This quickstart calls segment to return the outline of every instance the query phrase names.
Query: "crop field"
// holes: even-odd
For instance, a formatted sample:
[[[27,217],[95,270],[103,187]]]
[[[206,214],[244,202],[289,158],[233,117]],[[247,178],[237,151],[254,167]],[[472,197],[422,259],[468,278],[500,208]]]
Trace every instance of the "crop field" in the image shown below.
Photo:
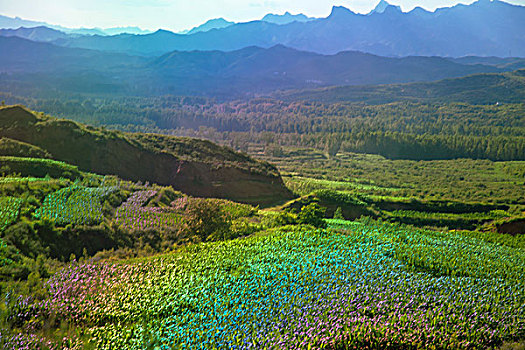
[[[362,184],[351,181],[339,181],[320,179],[297,176],[285,177],[283,179],[288,188],[298,195],[306,195],[316,190],[323,189],[342,191],[349,191],[353,192],[357,191],[366,193],[385,192],[395,192],[401,190],[398,188],[383,187],[367,184]]]
[[[71,186],[59,190],[46,196],[42,205],[35,213],[36,218],[46,218],[53,221],[58,224],[94,224],[102,222],[104,218],[102,205],[101,201],[108,195],[118,189],[117,187],[96,187],[92,188],[79,186]]]
[[[183,219],[183,212],[188,202],[188,197],[181,197],[171,203],[171,206],[159,207],[153,207],[145,205],[151,198],[157,195],[157,190],[145,190],[135,192],[116,210],[115,217],[115,223],[129,230],[142,230],[156,228],[160,229],[165,228],[175,228],[179,226]],[[215,203],[224,210],[231,219],[235,219],[252,215],[255,209],[248,205],[233,202],[221,199],[208,199],[209,202]]]
[[[485,212],[472,212],[459,214],[455,213],[424,212],[420,211],[403,210],[397,210],[390,212],[385,212],[388,219],[394,221],[417,226],[445,226],[450,228],[459,229],[473,230],[488,222],[499,219],[503,219],[509,216],[507,212],[500,210],[494,210],[487,213]]]
[[[169,254],[117,263],[104,262],[72,264],[56,273],[45,285],[50,297],[41,302],[20,301],[18,318],[28,321],[54,314],[58,320],[79,326],[81,335],[91,339],[92,345],[99,349],[142,349],[147,347],[159,349],[213,349],[234,348],[289,349],[436,348],[455,348],[482,349],[525,338],[525,252],[519,237],[493,242],[488,237],[422,230],[368,220],[356,223],[330,220],[330,226],[338,229],[316,230],[301,226],[284,227],[242,240],[191,245]],[[35,337],[18,335],[12,342],[30,347]],[[72,337],[69,342],[77,345],[81,339]]]
[[[523,189],[525,178],[525,162],[521,161],[497,162],[467,159],[426,161],[392,160],[377,155],[350,153],[343,152],[329,160],[314,150],[304,150],[301,156],[294,155],[294,148],[289,148],[283,157],[259,157],[275,164],[284,175],[283,179],[289,188],[302,195],[320,188],[358,192],[361,194],[413,198],[431,200],[454,200],[468,202],[488,202],[521,204],[525,208]]]
[[[22,202],[22,200],[18,198],[13,197],[9,197],[0,197],[0,232],[4,230],[8,226],[13,223],[17,220],[19,215]]]
[[[180,214],[176,213],[170,208],[146,207],[144,206],[150,198],[157,194],[157,191],[153,190],[135,191],[116,211],[115,216],[115,222],[119,225],[130,230],[142,230],[150,228],[158,228],[177,227],[181,220]]]

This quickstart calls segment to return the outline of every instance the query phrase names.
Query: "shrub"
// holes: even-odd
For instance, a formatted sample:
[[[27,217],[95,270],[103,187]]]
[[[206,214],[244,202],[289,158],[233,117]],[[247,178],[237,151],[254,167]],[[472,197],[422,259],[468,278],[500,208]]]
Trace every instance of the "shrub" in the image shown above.
[[[324,220],[325,209],[320,207],[317,203],[311,203],[301,208],[301,210],[297,216],[297,222],[300,224],[305,224],[320,228],[325,228],[327,224]]]
[[[274,222],[272,226],[279,226],[292,225],[297,223],[297,215],[287,210],[280,212],[274,217]]]

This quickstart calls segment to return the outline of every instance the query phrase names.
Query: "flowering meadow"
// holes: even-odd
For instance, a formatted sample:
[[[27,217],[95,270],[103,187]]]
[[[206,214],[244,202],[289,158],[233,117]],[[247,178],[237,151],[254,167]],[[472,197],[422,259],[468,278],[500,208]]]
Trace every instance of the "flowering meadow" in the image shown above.
[[[442,233],[371,221],[352,223],[340,220],[329,222],[328,230],[312,229],[307,226],[286,226],[244,239],[185,246],[176,252],[149,258],[117,262],[87,262],[70,264],[51,277],[45,286],[49,297],[41,301],[26,299],[20,301],[17,316],[20,324],[35,324],[53,315],[58,322],[66,321],[81,330],[79,339],[70,339],[71,344],[87,338],[96,349],[353,349],[446,348],[481,349],[499,346],[502,342],[525,339],[525,252],[517,241],[493,242],[477,237],[450,232]],[[29,326],[26,338],[19,335],[15,342],[20,345],[35,338]]]
[[[0,197],[0,232],[4,230],[8,226],[17,220],[19,215],[22,202],[22,200],[18,198],[6,196],[7,197]]]
[[[46,218],[52,220],[58,224],[96,224],[102,222],[104,218],[102,204],[102,200],[111,193],[117,191],[119,187],[85,187],[74,185],[75,186],[66,187],[48,195],[45,199],[42,205],[35,213],[36,218]]]

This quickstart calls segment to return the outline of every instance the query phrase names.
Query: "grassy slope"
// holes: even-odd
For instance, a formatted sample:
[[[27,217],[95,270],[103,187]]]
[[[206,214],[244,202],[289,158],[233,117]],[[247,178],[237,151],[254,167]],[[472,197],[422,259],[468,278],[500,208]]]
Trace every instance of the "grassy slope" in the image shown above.
[[[440,161],[422,161],[388,160],[381,156],[346,153],[341,153],[329,160],[321,153],[313,150],[285,148],[283,157],[263,157],[277,165],[284,175],[284,180],[288,187],[303,198],[292,201],[280,208],[293,208],[297,211],[303,205],[317,198],[322,206],[327,208],[326,215],[331,218],[337,208],[341,207],[344,217],[351,219],[366,215],[419,226],[446,227],[453,229],[474,229],[493,222],[484,229],[491,230],[502,229],[507,221],[513,222],[522,218],[525,211],[525,203],[523,199],[523,189],[525,170],[525,162],[493,162],[485,160],[472,160],[464,159]],[[513,223],[513,231],[521,232],[523,227]]]
[[[35,115],[20,106],[0,108],[0,135],[31,144],[43,149],[55,158],[78,166],[81,170],[104,174],[114,174],[128,180],[148,181],[166,185],[171,185],[180,190],[200,196],[226,197],[243,201],[262,204],[276,201],[289,196],[276,169],[270,164],[255,160],[245,155],[234,152],[228,148],[215,145],[208,141],[148,134],[130,134],[94,128],[70,121]]]

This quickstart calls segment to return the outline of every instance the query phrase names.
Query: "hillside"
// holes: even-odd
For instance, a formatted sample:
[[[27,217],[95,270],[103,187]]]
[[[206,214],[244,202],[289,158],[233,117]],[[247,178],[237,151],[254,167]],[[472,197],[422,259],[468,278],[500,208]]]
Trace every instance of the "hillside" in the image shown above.
[[[145,61],[139,57],[131,56],[124,54],[102,53],[92,50],[63,48],[49,43],[37,42],[13,36],[7,37],[0,36],[0,50],[3,54],[0,57],[0,72],[5,73],[27,73],[40,72],[53,73],[50,77],[57,76],[57,79],[64,78],[72,71],[79,74],[87,72],[95,76],[101,72],[114,72],[119,69],[131,65],[135,66]]]
[[[227,198],[249,203],[266,204],[289,197],[289,193],[284,186],[277,170],[267,163],[257,161],[245,155],[233,152],[231,149],[217,146],[207,141],[150,134],[127,134],[95,128],[69,121],[36,115],[20,106],[0,108],[0,136],[28,143],[48,152],[53,158],[78,166],[80,170],[103,174],[113,174],[127,180],[138,181],[147,181],[170,186],[186,193],[198,196]]]
[[[268,85],[275,85],[275,89],[289,88],[299,86],[354,85],[436,80],[446,77],[457,77],[469,74],[485,72],[497,72],[499,68],[482,65],[466,65],[455,63],[443,58],[431,57],[412,57],[396,58],[384,57],[358,52],[345,51],[334,55],[323,55],[293,49],[280,45],[266,49],[251,47],[236,51],[226,52],[217,51],[205,52],[196,51],[190,52],[174,52],[160,57],[148,67],[171,77],[178,78],[190,75],[194,78],[204,77],[208,79],[219,78],[232,80],[237,86],[243,83],[247,85],[255,83],[261,89]]]
[[[441,102],[447,103],[454,102],[461,102],[473,104],[522,103],[525,99],[525,70],[521,69],[517,71],[497,74],[478,74],[452,79],[445,79],[437,82],[368,86],[342,86],[311,90],[285,92],[274,94],[279,98],[289,101],[303,100],[308,101],[315,101],[324,103],[347,102],[364,102],[370,104],[380,104],[398,101]]]

